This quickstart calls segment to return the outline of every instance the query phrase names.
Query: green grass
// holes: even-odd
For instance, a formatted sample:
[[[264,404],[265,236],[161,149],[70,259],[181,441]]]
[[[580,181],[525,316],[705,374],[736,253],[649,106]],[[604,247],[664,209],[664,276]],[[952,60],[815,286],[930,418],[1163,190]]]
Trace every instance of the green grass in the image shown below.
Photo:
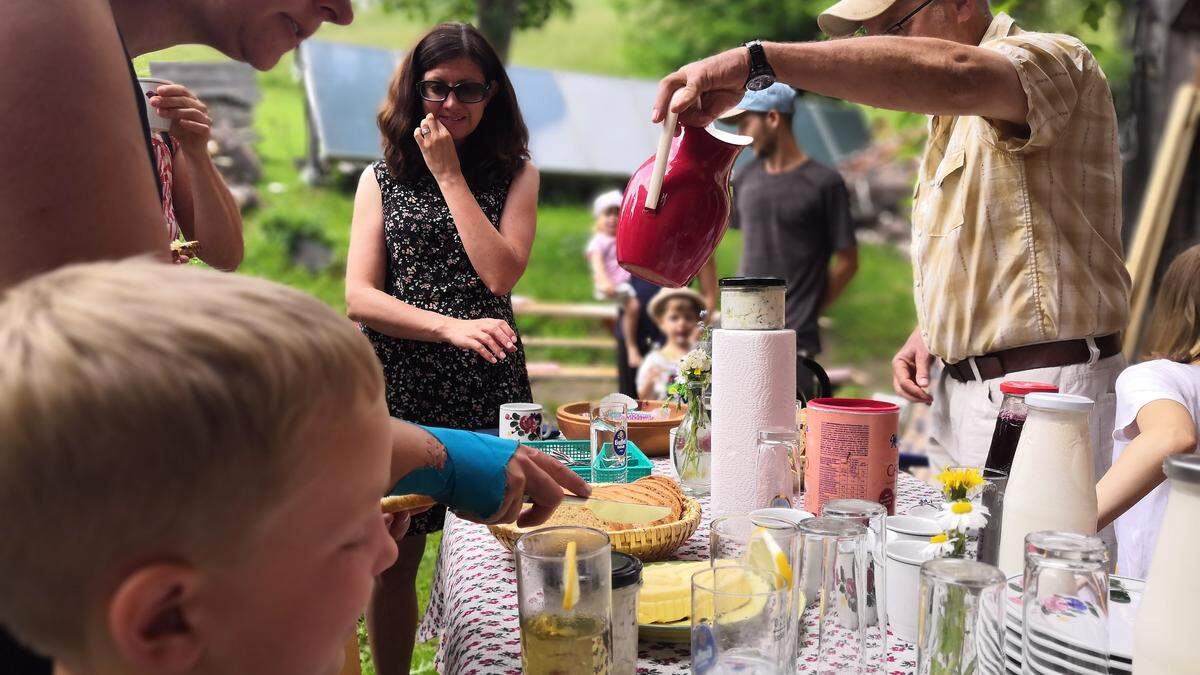
[[[312,187],[300,180],[296,162],[306,154],[306,133],[301,91],[292,74],[292,58],[288,55],[276,68],[258,77],[264,97],[257,111],[258,150],[264,167],[260,207],[245,214],[246,257],[240,272],[270,278],[308,291],[340,311],[344,309],[343,278],[353,200],[352,186]],[[835,326],[826,333],[827,352],[822,361],[828,364],[852,364],[870,373],[880,387],[888,383],[887,362],[912,328],[911,274],[906,255],[881,247],[863,246],[859,275],[831,311]],[[512,59],[514,64],[626,76],[657,76],[629,59],[618,43],[623,26],[610,1],[591,0],[578,2],[573,16],[553,18],[543,29],[519,34],[514,41]],[[539,209],[538,232],[527,271],[514,293],[551,301],[590,301],[591,278],[582,252],[593,225],[585,203],[543,204]],[[352,27],[325,26],[319,38],[391,48],[405,48],[425,26],[401,14],[362,10]],[[299,235],[318,237],[333,249],[335,264],[318,274],[291,265],[290,244]],[[595,322],[524,319],[519,328],[528,334],[575,336],[600,333],[603,329]],[[183,46],[136,59],[137,69],[145,75],[150,60],[219,60],[223,57],[207,47]],[[731,230],[717,251],[718,271],[722,276],[736,273],[741,246],[740,233]],[[611,353],[535,350],[530,359],[570,362],[609,362]],[[440,535],[429,537],[418,585],[423,613]],[[413,673],[432,673],[436,642],[416,646]],[[361,644],[364,674],[375,675],[363,634]]]

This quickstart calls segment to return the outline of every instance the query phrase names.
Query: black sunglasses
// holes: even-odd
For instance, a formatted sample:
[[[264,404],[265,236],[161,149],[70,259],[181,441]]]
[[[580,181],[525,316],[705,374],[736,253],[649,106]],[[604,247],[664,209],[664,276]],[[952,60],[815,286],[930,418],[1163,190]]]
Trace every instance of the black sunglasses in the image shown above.
[[[418,83],[417,88],[420,95],[423,99],[433,102],[444,102],[449,96],[452,91],[459,102],[468,104],[477,103],[484,100],[490,88],[488,84],[467,81],[452,85],[436,80],[426,80]]]
[[[905,25],[924,9],[936,0],[926,0],[903,18],[894,24],[884,32],[888,35],[899,35],[903,30]]]

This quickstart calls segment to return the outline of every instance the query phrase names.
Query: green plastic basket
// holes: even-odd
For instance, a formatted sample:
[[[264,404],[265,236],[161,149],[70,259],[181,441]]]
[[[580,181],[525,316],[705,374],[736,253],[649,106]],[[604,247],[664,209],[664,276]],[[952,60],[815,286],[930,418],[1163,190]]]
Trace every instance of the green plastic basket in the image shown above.
[[[590,449],[590,440],[549,440],[527,442],[523,444],[543,452],[555,450],[564,454],[580,464],[568,467],[589,482],[602,483],[618,482],[617,470],[597,467],[594,481],[592,474],[592,468],[589,463]],[[632,482],[652,474],[652,466],[649,460],[633,441],[629,440],[627,444],[627,460],[626,482]]]

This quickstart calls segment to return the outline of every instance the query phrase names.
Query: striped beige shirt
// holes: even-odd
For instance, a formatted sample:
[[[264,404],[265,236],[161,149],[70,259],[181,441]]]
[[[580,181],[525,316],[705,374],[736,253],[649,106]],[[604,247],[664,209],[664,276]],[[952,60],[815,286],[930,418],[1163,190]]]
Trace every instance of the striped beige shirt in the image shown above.
[[[1028,99],[1027,127],[973,117],[933,117],[913,206],[914,287],[920,330],[930,351],[952,363],[970,357],[1019,346],[1121,332],[1127,323],[1130,281],[1124,265],[1121,237],[1121,179],[1116,116],[1106,78],[1090,51],[1075,37],[1021,31],[1004,13],[997,15],[980,46],[1002,53],[1013,63]]]

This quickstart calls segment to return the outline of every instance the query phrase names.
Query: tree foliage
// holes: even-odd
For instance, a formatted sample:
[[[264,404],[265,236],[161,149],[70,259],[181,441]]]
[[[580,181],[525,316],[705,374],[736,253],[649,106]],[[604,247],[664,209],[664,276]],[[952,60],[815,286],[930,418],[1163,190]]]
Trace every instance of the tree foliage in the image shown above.
[[[451,20],[468,21],[475,23],[496,49],[503,59],[507,59],[513,33],[520,30],[540,27],[555,14],[569,14],[573,8],[573,0],[381,0],[385,8],[402,11],[428,21],[447,21]]]

